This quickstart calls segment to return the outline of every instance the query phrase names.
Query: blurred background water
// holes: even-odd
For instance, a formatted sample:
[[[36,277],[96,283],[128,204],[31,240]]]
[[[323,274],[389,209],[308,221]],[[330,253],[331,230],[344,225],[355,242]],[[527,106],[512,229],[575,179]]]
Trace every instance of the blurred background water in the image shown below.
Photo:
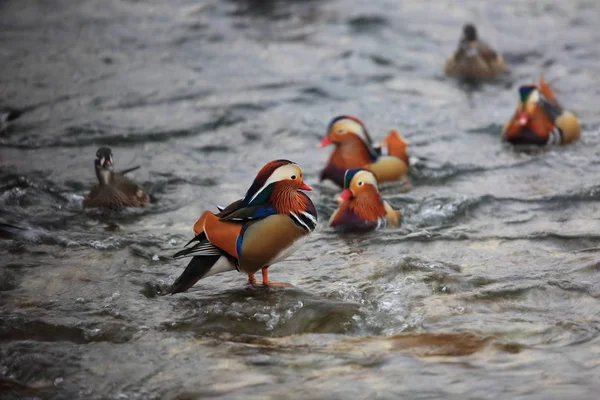
[[[7,0],[0,1],[0,107],[17,107],[26,111],[0,138],[0,221],[24,228],[7,230],[0,241],[0,392],[3,398],[93,399],[305,398],[597,399],[600,388],[600,254],[599,249],[600,97],[600,3],[594,0],[554,1],[309,1]],[[262,165],[275,158],[289,158],[302,165],[319,213],[320,224],[308,243],[289,260],[272,267],[271,279],[292,283],[292,288],[271,290],[244,286],[245,276],[233,273],[207,278],[183,295],[159,296],[187,264],[170,258],[192,236],[191,225],[202,211],[240,198]],[[325,227],[339,189],[317,179],[331,149],[315,150],[333,116],[350,113],[364,120],[375,140],[396,127],[410,143],[411,154],[420,159],[411,173],[413,191],[383,190],[389,201],[404,212],[403,227],[367,236],[338,237]],[[500,128],[515,109],[518,85],[532,82],[542,70],[562,103],[581,117],[582,140],[565,148],[518,153],[500,142]],[[115,212],[82,209],[81,201],[94,183],[93,160],[98,146],[112,146],[117,169],[142,165],[131,175],[151,193],[151,204],[146,209]],[[465,22],[475,22],[483,38],[504,54],[511,74],[497,83],[472,87],[441,76],[445,58],[453,52]]]

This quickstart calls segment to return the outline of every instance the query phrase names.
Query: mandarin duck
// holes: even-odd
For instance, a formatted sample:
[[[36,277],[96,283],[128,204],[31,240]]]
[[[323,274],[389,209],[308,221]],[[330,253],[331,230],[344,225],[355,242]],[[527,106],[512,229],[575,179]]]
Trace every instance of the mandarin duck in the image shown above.
[[[383,200],[379,192],[376,179],[374,174],[364,169],[357,168],[347,170],[344,179],[344,189],[338,199],[341,203],[339,207],[332,215],[329,221],[329,225],[338,231],[346,233],[351,232],[367,232],[384,228],[388,224],[394,226],[398,226],[401,218],[401,212],[393,209],[387,201]]]
[[[542,145],[567,144],[579,138],[580,134],[580,126],[577,117],[572,113],[563,109],[557,101],[549,84],[540,76],[539,87],[534,85],[526,85],[519,88],[520,101],[513,116],[505,125],[503,131],[503,139],[513,144],[527,144]]]
[[[408,146],[396,130],[391,130],[385,139],[378,145],[374,146],[365,125],[357,118],[350,116],[338,116],[330,122],[326,136],[317,147],[324,147],[331,144],[335,144],[335,148],[331,155],[327,164],[319,176],[321,180],[329,179],[342,188],[344,184],[344,174],[347,169],[356,168],[363,168],[372,172],[376,177],[378,182],[384,182],[398,180],[406,175],[409,165],[409,159],[407,153]]]
[[[104,207],[113,208],[136,207],[144,207],[148,202],[149,198],[146,192],[130,179],[124,176],[127,173],[136,170],[141,167],[137,166],[120,172],[113,171],[113,154],[111,149],[106,147],[100,147],[96,154],[96,158],[94,163],[96,175],[98,180],[98,185],[93,187],[83,202],[83,207]]]
[[[219,213],[215,214],[206,210],[194,224],[194,237],[185,247],[196,241],[194,246],[182,250],[175,254],[174,258],[193,257],[186,268],[173,284],[171,294],[183,292],[193,286],[199,279],[230,270],[237,270],[248,275],[248,284],[256,284],[255,273],[261,269],[264,286],[284,284],[268,281],[268,268],[273,264],[283,260],[292,254],[315,228],[317,223],[317,212],[310,198],[300,190],[311,191],[311,187],[304,183],[302,169],[296,164],[287,160],[276,160],[268,163],[260,170],[244,198],[237,201],[224,208],[219,208]]]
[[[475,26],[471,24],[468,24],[463,27],[463,35],[454,54],[447,59],[444,69],[445,74],[449,76],[455,76],[469,80],[490,80],[495,78],[507,69],[502,56],[498,54],[490,47],[485,43],[479,40]]]

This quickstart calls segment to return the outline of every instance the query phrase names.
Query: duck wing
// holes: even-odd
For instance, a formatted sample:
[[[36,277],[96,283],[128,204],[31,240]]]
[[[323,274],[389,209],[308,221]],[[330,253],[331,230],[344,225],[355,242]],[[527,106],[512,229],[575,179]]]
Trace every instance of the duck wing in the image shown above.
[[[124,175],[128,173],[136,170],[141,168],[141,166],[136,166],[120,171],[119,174]]]

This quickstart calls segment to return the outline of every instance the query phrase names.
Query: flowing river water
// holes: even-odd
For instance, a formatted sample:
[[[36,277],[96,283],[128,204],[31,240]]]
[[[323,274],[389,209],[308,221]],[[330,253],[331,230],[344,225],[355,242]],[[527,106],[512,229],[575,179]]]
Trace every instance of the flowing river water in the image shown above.
[[[20,226],[0,232],[0,397],[10,399],[198,399],[202,398],[345,399],[597,399],[600,391],[600,183],[600,27],[600,3],[594,0],[554,1],[311,1],[5,0],[0,2],[0,107],[19,107],[26,112],[0,136],[0,222]],[[265,162],[284,157],[301,164],[319,214],[318,229],[293,257],[271,268],[271,279],[292,283],[290,288],[265,289],[245,286],[245,277],[234,272],[207,278],[182,295],[161,295],[187,264],[171,258],[191,237],[193,223],[202,211],[240,198]],[[364,236],[337,236],[326,227],[339,189],[317,179],[331,149],[315,149],[333,116],[350,113],[364,120],[376,141],[394,127],[409,141],[411,154],[418,159],[411,173],[412,190],[382,189],[389,201],[404,212],[402,227]],[[570,146],[536,151],[518,152],[500,142],[500,130],[516,106],[518,85],[532,82],[542,70],[562,103],[581,117],[582,139]],[[152,203],[145,209],[116,212],[82,209],[82,199],[95,182],[93,160],[99,145],[112,147],[117,169],[141,165],[131,176],[149,191]],[[475,22],[483,38],[503,53],[511,72],[497,83],[472,86],[442,76],[443,62],[456,46],[464,22]]]

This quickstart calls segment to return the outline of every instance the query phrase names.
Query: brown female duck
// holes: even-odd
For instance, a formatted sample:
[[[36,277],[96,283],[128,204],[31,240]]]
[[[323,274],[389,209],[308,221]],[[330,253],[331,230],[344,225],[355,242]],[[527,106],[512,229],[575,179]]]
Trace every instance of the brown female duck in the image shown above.
[[[101,147],[96,154],[96,158],[94,163],[98,184],[93,187],[83,202],[84,207],[105,207],[114,208],[137,207],[144,207],[148,202],[148,196],[146,192],[130,179],[124,175],[140,167],[135,167],[119,172],[113,171],[113,158],[112,149],[105,147]]]
[[[484,42],[479,40],[475,26],[471,24],[468,24],[463,27],[463,35],[454,54],[447,59],[444,69],[445,74],[449,76],[454,76],[469,80],[490,80],[497,77],[507,69],[504,60],[500,55]]]

